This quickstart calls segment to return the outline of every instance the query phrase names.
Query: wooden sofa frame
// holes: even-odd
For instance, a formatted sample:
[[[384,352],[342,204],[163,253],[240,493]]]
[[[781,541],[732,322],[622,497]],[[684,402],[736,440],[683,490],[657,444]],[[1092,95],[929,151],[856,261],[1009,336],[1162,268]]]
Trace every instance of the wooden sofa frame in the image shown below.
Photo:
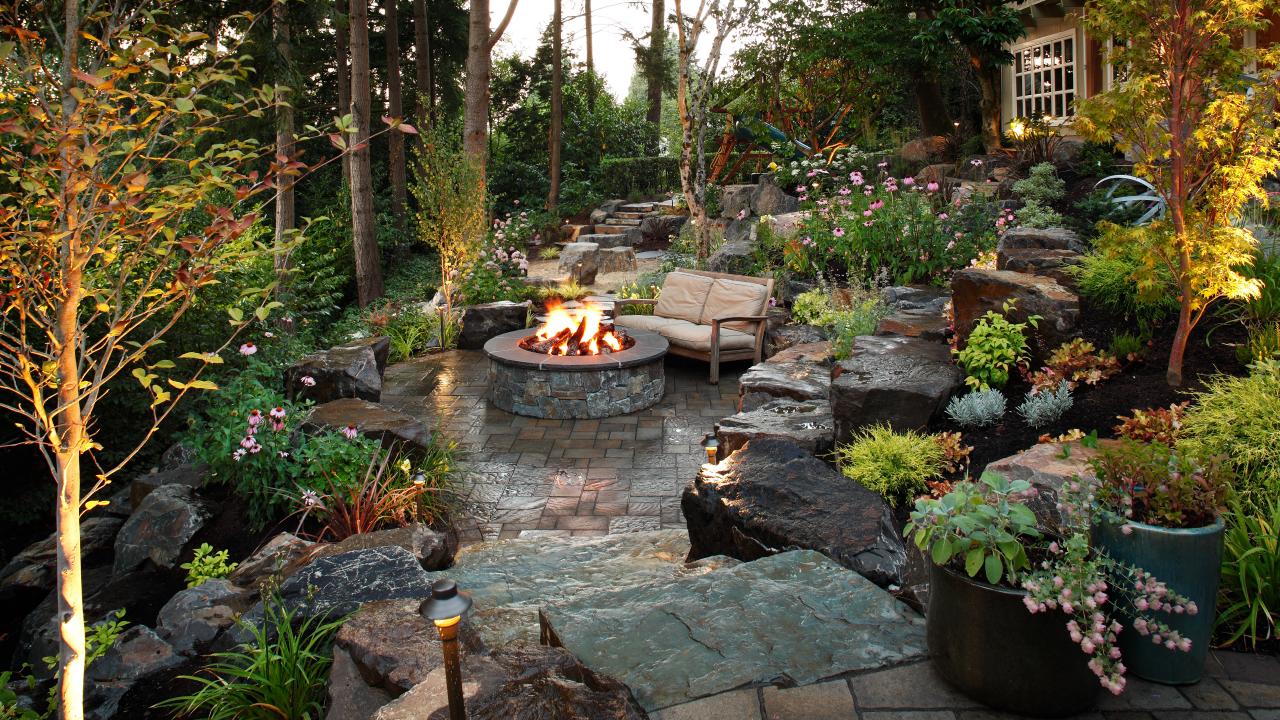
[[[767,320],[768,303],[773,294],[774,282],[773,278],[761,278],[708,271],[685,269],[675,271],[717,279],[724,279],[766,286],[765,300],[760,315],[720,318],[711,320],[710,352],[687,349],[671,343],[668,353],[709,362],[709,383],[717,386],[719,382],[720,363],[724,361],[749,360],[759,364],[762,360]],[[719,341],[720,325],[728,322],[750,322],[755,324],[754,347],[750,349],[721,350]],[[621,315],[624,307],[634,305],[656,307],[658,299],[619,299],[614,302],[616,314]]]

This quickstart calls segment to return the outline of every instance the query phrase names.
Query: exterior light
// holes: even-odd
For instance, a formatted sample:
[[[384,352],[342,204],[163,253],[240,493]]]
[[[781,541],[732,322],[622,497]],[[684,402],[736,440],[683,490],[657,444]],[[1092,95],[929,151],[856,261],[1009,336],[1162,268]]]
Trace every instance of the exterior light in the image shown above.
[[[470,596],[459,591],[455,582],[448,579],[440,579],[433,583],[430,597],[422,602],[419,609],[421,615],[434,623],[438,630],[442,642],[450,720],[466,720],[458,644],[458,628],[461,618],[472,606],[473,602]]]
[[[718,453],[719,444],[718,440],[714,434],[708,434],[705,438],[702,444],[707,456],[707,462],[711,464],[715,464],[719,462]]]
[[[413,485],[417,488],[421,489],[425,484],[426,480],[425,476],[422,472],[414,473],[411,479]]]
[[[1009,123],[1009,130],[1015,139],[1021,140],[1026,135],[1026,124],[1020,119],[1015,119]]]

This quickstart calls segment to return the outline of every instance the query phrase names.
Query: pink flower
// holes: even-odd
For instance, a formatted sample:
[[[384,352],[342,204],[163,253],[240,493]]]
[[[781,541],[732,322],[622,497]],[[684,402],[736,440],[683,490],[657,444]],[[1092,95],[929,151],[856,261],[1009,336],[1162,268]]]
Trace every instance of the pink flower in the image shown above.
[[[911,186],[915,184],[915,179],[909,176],[902,179],[902,184],[905,186]]]
[[[301,377],[299,381],[303,386],[308,387],[313,387],[316,385],[316,381],[311,375],[307,375]]]
[[[243,356],[250,356],[256,353],[258,349],[254,343],[250,342],[246,342],[240,346],[239,351]]]
[[[877,210],[883,208],[885,204],[883,200],[876,200],[870,204],[869,208],[873,210]]]
[[[843,196],[848,195],[852,192],[849,187],[844,186],[839,189],[839,194]]]
[[[795,192],[800,193],[802,193],[806,191],[806,186],[804,185],[797,185],[795,189]]]
[[[864,217],[869,217],[873,214],[873,210],[872,209],[868,209],[863,211],[863,213],[862,213]]]
[[[949,216],[946,212],[942,212],[938,214],[938,219],[942,220],[946,220],[950,217]]]
[[[936,192],[939,188],[939,183],[931,181],[926,184],[926,190],[929,192]]]
[[[341,430],[343,436],[350,440],[354,440],[358,434],[357,428],[354,424],[349,424]]]
[[[843,237],[845,234],[844,228],[838,226],[832,230],[834,237]]]

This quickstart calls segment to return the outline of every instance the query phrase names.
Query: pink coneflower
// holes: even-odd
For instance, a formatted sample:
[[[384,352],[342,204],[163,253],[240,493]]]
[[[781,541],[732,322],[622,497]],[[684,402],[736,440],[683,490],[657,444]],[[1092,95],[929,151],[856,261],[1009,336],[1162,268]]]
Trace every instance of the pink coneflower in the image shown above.
[[[843,186],[838,190],[839,194],[843,196],[848,195],[852,192],[848,186]]]
[[[915,179],[909,176],[902,179],[902,184],[905,186],[911,186],[915,184]]]
[[[249,437],[256,433],[258,425],[262,422],[263,418],[261,412],[257,409],[253,409],[249,411],[247,419],[248,427],[247,429]]]
[[[316,381],[311,375],[307,375],[301,377],[299,381],[303,386],[308,387],[313,387],[316,385]]]
[[[936,192],[939,188],[939,183],[931,181],[926,184],[926,190],[930,192]]]
[[[243,356],[250,356],[256,353],[258,349],[254,343],[250,342],[246,342],[240,346],[239,351]]]
[[[837,226],[832,231],[834,236],[838,238],[845,236],[845,230],[841,227]]]
[[[340,431],[348,440],[353,440],[357,437],[358,433],[357,427],[353,424],[349,424]]]
[[[269,412],[272,423],[272,430],[278,432],[284,429],[284,422],[286,415],[286,411],[281,407],[276,407]]]

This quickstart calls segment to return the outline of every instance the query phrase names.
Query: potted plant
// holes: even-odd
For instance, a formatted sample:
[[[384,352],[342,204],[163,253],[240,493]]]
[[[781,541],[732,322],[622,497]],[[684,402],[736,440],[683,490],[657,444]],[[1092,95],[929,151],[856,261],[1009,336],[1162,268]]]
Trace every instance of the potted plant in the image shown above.
[[[1219,585],[1224,526],[1221,516],[1231,476],[1218,459],[1200,461],[1162,443],[1143,443],[1130,440],[1102,452],[1091,462],[1096,478],[1078,484],[1073,510],[1089,518],[1094,545],[1116,561],[1150,570],[1186,595],[1186,602],[1173,604],[1168,626],[1175,634],[1148,628],[1139,616],[1125,619],[1136,632],[1122,633],[1120,646],[1133,672],[1144,679],[1170,684],[1196,683],[1203,674],[1213,626],[1215,601]],[[1159,646],[1170,647],[1190,644],[1188,653],[1162,653]],[[1158,596],[1149,602],[1153,609],[1162,609],[1171,601]]]
[[[1067,525],[1062,537],[1046,537],[1037,529],[1035,515],[1025,503],[1036,494],[1026,481],[1010,481],[989,472],[977,482],[960,482],[943,498],[918,500],[908,526],[908,536],[933,560],[927,626],[930,655],[939,673],[964,693],[992,707],[1029,716],[1060,717],[1079,713],[1094,704],[1099,686],[1117,694],[1124,690],[1126,669],[1117,642],[1122,629],[1120,617],[1140,619],[1141,626],[1174,642],[1173,648],[1187,650],[1190,643],[1151,614],[1155,612],[1175,613],[1175,607],[1186,609],[1186,601],[1143,570],[1120,563],[1091,549],[1087,527]]]

